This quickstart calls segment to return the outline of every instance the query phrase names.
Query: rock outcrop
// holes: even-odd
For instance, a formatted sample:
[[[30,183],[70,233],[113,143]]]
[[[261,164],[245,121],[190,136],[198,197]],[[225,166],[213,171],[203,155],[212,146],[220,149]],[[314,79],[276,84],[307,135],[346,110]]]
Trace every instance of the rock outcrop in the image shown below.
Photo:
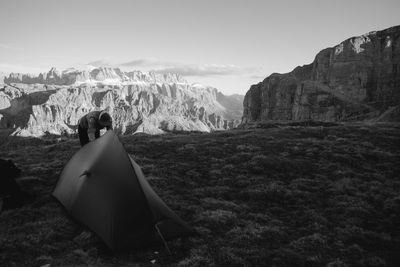
[[[0,85],[4,84],[4,80],[6,77],[7,76],[6,73],[2,72],[0,72]]]
[[[313,63],[295,68],[292,72],[284,74],[273,73],[263,81],[251,87],[245,96],[242,123],[269,120],[294,120],[345,121],[370,119],[375,120],[381,120],[385,118],[399,118],[400,116],[386,113],[399,111],[400,99],[400,25],[385,30],[373,32],[360,36],[347,39],[335,47],[324,49],[317,54]]]
[[[5,80],[5,84],[0,91],[0,128],[15,128],[14,134],[25,136],[41,136],[47,134],[61,135],[74,133],[79,118],[88,112],[94,110],[107,110],[113,118],[115,130],[122,134],[132,134],[136,132],[155,134],[171,131],[210,131],[227,129],[235,127],[240,121],[241,112],[240,105],[244,99],[241,95],[225,96],[214,88],[196,84],[192,85],[188,83],[180,76],[176,74],[163,74],[135,72],[123,72],[118,69],[98,68],[88,72],[69,69],[62,72],[52,69],[47,73],[36,76],[20,74],[11,74]]]

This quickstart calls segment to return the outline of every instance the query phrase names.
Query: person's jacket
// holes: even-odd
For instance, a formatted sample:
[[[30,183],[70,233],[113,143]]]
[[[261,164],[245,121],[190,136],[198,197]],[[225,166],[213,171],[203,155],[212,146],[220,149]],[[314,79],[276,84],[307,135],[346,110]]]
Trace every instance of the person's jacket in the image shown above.
[[[110,130],[112,129],[112,125],[106,126],[101,125],[99,122],[99,116],[101,112],[102,111],[94,111],[90,112],[84,116],[79,120],[79,125],[82,129],[86,129],[89,133],[90,132],[103,129],[104,128],[108,129],[106,130]]]

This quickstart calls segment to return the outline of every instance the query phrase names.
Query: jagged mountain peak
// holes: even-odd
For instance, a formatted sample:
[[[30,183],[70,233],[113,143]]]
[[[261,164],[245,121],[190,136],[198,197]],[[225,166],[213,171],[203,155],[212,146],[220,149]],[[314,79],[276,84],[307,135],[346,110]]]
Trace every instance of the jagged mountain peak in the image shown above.
[[[7,83],[39,84],[54,85],[66,85],[83,84],[87,83],[89,84],[100,83],[120,85],[123,84],[130,84],[139,82],[156,83],[188,83],[180,74],[172,73],[159,73],[152,71],[148,72],[144,72],[136,70],[132,71],[124,71],[119,68],[104,66],[95,67],[91,66],[87,66],[86,69],[81,70],[74,68],[70,68],[60,71],[57,68],[53,67],[47,72],[38,75],[23,73],[12,73],[5,77],[4,82]]]

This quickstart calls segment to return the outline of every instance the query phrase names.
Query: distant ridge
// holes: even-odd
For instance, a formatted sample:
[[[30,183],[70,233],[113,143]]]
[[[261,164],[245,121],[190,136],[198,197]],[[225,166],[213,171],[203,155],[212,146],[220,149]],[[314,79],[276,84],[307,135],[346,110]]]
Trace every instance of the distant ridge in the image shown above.
[[[74,68],[70,68],[62,71],[60,71],[53,67],[47,72],[36,75],[20,73],[12,73],[3,79],[5,83],[43,84],[50,85],[74,85],[86,83],[87,84],[95,84],[97,83],[119,85],[130,84],[138,82],[170,83],[187,83],[181,75],[173,73],[161,74],[153,72],[146,72],[136,71],[124,72],[118,68],[104,67],[93,68],[90,70],[79,70]]]

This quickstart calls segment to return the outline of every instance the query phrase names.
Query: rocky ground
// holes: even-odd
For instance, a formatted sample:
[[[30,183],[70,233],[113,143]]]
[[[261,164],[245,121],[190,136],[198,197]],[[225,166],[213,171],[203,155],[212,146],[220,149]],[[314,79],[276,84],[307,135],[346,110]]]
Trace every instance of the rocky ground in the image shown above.
[[[367,124],[310,126],[274,124],[239,130],[211,133],[171,134],[158,136],[138,135],[121,138],[127,150],[142,167],[151,185],[171,208],[199,232],[198,236],[168,242],[171,255],[161,246],[115,253],[108,251],[100,240],[88,230],[71,220],[62,208],[50,195],[64,165],[79,148],[78,140],[56,139],[33,139],[2,136],[0,140],[0,158],[11,158],[24,172],[18,181],[24,190],[34,194],[33,200],[22,208],[4,211],[0,215],[0,266],[78,265],[107,266],[211,266],[376,266],[399,266],[400,255],[400,124],[365,125]]]

